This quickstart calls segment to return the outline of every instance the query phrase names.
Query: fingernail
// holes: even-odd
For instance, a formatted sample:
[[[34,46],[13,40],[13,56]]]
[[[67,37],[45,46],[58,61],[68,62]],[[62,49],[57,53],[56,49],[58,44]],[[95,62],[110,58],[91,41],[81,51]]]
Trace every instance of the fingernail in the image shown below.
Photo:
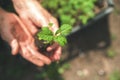
[[[16,54],[18,49],[17,50],[18,47],[17,42],[18,41],[14,40],[11,42],[12,54],[15,55]]]
[[[48,46],[47,51],[51,51],[52,49],[53,48],[49,47]]]
[[[61,58],[57,55],[55,55],[55,60],[59,60]]]

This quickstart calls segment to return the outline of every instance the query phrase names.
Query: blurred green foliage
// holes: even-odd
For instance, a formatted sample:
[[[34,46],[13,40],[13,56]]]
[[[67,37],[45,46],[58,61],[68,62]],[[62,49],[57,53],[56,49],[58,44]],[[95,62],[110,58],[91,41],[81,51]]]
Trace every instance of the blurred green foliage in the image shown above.
[[[60,24],[68,24],[75,25],[80,23],[81,22],[83,23],[81,24],[86,24],[88,20],[89,19],[93,17],[94,17],[95,13],[94,12],[95,2],[98,0],[48,0],[50,1],[46,0],[43,0],[42,3],[43,6],[56,17],[60,20]]]
[[[107,56],[110,58],[114,58],[115,57],[117,53],[114,51],[116,50],[114,50],[110,48],[110,49],[107,50]]]
[[[62,65],[59,63],[58,63],[55,62],[51,64],[47,66],[43,67],[42,72],[36,74],[36,79],[40,79],[44,80],[48,79],[46,80],[65,80],[61,77],[61,73],[62,75],[66,70],[70,68],[70,64],[66,63],[62,64]]]
[[[113,32],[111,35],[111,40],[116,40],[117,38],[117,37]]]
[[[114,71],[113,71],[110,75],[109,79],[112,80],[120,80],[120,71],[116,70]]]

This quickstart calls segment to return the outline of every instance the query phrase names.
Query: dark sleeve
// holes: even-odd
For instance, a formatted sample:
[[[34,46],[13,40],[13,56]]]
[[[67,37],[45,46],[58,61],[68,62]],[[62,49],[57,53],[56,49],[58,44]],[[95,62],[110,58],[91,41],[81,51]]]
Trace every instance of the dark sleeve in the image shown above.
[[[6,10],[9,11],[14,11],[13,4],[12,5],[12,0],[0,0],[0,7],[1,7]]]

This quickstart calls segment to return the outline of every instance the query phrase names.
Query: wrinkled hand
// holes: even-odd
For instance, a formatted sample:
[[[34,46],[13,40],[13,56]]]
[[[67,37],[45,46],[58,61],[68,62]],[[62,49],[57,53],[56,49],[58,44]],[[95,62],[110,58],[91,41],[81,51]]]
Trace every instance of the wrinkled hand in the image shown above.
[[[19,52],[21,56],[25,58],[27,60],[39,66],[43,66],[45,64],[50,64],[51,62],[51,60],[47,57],[38,52],[36,47],[35,46],[33,37],[31,35],[24,25],[21,21],[15,14],[11,13],[4,12],[2,16],[0,16],[0,34],[3,40],[7,41],[10,45],[12,49],[12,54],[14,55],[18,53]]]
[[[58,28],[58,24],[57,20],[46,11],[36,0],[28,0],[30,1],[26,0],[13,0],[13,2],[15,9],[21,18],[24,23],[25,25],[26,23],[28,30],[32,33],[30,34],[35,35],[36,31],[37,33],[38,28],[43,27],[41,26],[46,26],[50,23],[53,23],[53,27],[52,25],[51,29],[54,33]],[[57,44],[55,44],[53,45],[47,48],[49,49],[46,50],[51,51],[53,51],[54,49],[53,55],[51,57],[52,60],[58,60],[60,59],[61,51],[61,47]]]

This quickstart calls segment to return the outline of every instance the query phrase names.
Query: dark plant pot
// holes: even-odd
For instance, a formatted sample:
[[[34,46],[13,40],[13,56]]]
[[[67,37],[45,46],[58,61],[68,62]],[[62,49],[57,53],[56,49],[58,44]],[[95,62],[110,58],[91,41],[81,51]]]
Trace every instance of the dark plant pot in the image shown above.
[[[94,23],[100,19],[109,14],[113,11],[114,8],[114,3],[113,0],[107,0],[107,5],[105,9],[99,12],[98,14],[96,14],[94,18],[90,19],[87,23],[87,24],[84,25],[81,24],[74,27],[73,27],[72,32],[69,35],[73,34],[74,33],[82,29],[87,28],[88,26]],[[98,1],[101,1],[101,0]],[[103,1],[103,0],[102,1]]]
[[[45,41],[43,40],[39,40],[37,34],[34,36],[35,40],[35,44],[38,48],[38,52],[39,51],[45,55],[48,56],[50,55],[46,50],[48,46],[52,45],[50,44],[45,44]]]
[[[44,44],[44,41],[42,40],[40,40],[36,37],[38,36],[35,36],[35,44],[39,49],[39,51],[44,52],[46,52],[46,49],[49,45],[50,47],[50,44]]]

